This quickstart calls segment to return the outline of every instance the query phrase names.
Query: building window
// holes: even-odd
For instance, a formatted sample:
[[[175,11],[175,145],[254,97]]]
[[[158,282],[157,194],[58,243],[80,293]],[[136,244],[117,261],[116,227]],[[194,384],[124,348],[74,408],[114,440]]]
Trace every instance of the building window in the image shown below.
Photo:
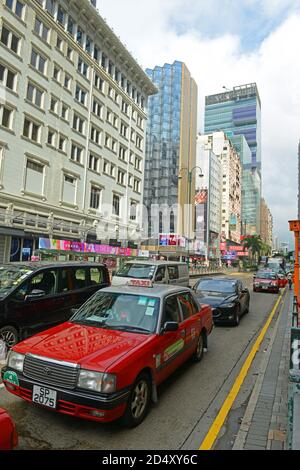
[[[73,50],[72,48],[68,46],[67,48],[67,52],[66,54],[67,58],[71,61],[73,61]]]
[[[19,18],[23,20],[24,18],[24,12],[25,8],[23,3],[22,3],[18,0],[6,0],[6,6],[14,12]]]
[[[78,84],[76,84],[75,97],[76,100],[85,106],[86,106],[87,92],[81,88]]]
[[[94,85],[99,91],[103,93],[104,91],[104,81],[99,75],[95,74],[94,81]]]
[[[65,72],[64,83],[64,88],[68,89],[66,90],[71,90],[72,77],[66,73]]]
[[[78,62],[78,64],[77,71],[83,75],[83,76],[87,78],[88,76],[88,72],[89,68],[87,64],[85,63],[81,57],[79,57]]]
[[[103,111],[103,106],[100,102],[95,99],[93,99],[93,113],[96,115],[101,119],[104,117],[102,117]]]
[[[77,29],[76,40],[78,44],[82,45],[83,43],[83,31],[78,25]]]
[[[13,72],[9,69],[0,63],[0,83],[4,86],[14,91],[16,91],[16,78],[17,74]]]
[[[44,92],[31,83],[29,81],[27,89],[27,99],[32,103],[38,107],[41,108],[43,108],[43,100]]]
[[[77,181],[76,177],[70,175],[64,174],[63,187],[63,201],[67,203],[72,205],[76,203],[76,191]]]
[[[124,114],[129,115],[129,105],[126,101],[122,100],[122,106],[121,108],[123,113],[126,113]]]
[[[101,65],[105,70],[107,66],[107,58],[105,54],[103,53],[102,52]]]
[[[102,132],[93,126],[91,128],[91,140],[98,145],[101,145],[101,138]]]
[[[65,20],[65,11],[60,7],[62,6],[58,6],[57,15],[57,21],[63,26],[64,26]]]
[[[44,75],[46,75],[46,59],[34,49],[32,49],[31,60],[30,64],[41,73]]]
[[[90,37],[88,36],[86,36],[85,50],[90,54],[91,54],[92,46],[92,42]]]
[[[133,189],[133,190],[138,193],[142,192],[140,191],[141,187],[141,181],[136,179],[137,178],[134,178]]]
[[[100,206],[101,189],[95,186],[92,186],[91,188],[90,201],[90,208],[98,210]]]
[[[134,166],[137,171],[141,171],[141,165],[142,161],[139,157],[135,157],[135,161]]]
[[[25,186],[25,190],[29,191],[32,193],[39,194],[39,195],[43,194],[44,176],[44,165],[41,164],[34,161],[28,160],[27,159],[26,169]]]
[[[20,45],[21,41],[19,37],[14,34],[14,33],[4,26],[2,26],[1,37],[1,41],[4,45],[17,54],[21,53],[20,52]]]
[[[59,135],[58,146],[58,148],[61,152],[66,153],[66,146],[67,138],[65,136],[61,135]]]
[[[63,102],[62,107],[61,114],[61,118],[67,121],[68,121],[69,117],[69,107],[65,104]]]
[[[93,57],[95,61],[99,62],[100,52],[98,48],[94,45]]]
[[[58,114],[58,106],[59,102],[58,99],[52,96],[51,98],[50,105],[50,109],[53,113]]]
[[[54,15],[55,8],[55,4],[54,0],[46,0],[45,8],[48,13],[50,13],[53,17]]]
[[[135,221],[137,218],[137,203],[132,201],[131,200],[130,207],[130,220]]]
[[[54,130],[50,129],[48,131],[47,141],[48,145],[52,146],[53,147],[57,146],[56,145],[56,132]]]
[[[142,150],[142,145],[143,141],[142,137],[137,134],[136,139],[136,147],[140,150]]]
[[[35,142],[40,142],[40,135],[41,125],[39,125],[27,118],[24,119],[23,136]]]
[[[110,173],[109,173],[111,177],[115,178],[115,167],[116,169],[115,165],[111,164],[110,167]]]
[[[119,216],[120,214],[120,197],[118,195],[114,194],[113,197],[113,215]]]
[[[50,29],[37,17],[36,16],[34,28],[34,32],[43,40],[47,42],[49,42],[49,35]]]
[[[117,180],[118,184],[123,185],[124,187],[125,183],[125,174],[122,170],[118,170],[118,176]]]
[[[103,173],[107,174],[108,176],[109,172],[109,163],[105,161],[104,160],[103,167]]]
[[[58,82],[60,82],[62,71],[62,70],[59,66],[55,65],[54,64],[53,75],[53,79],[57,81]]]
[[[74,35],[74,29],[75,23],[72,17],[70,15],[68,17],[67,30],[73,37]]]
[[[121,123],[120,130],[120,134],[125,138],[127,139],[128,126],[126,126],[122,121]]]
[[[75,161],[76,162],[81,164],[82,160],[83,149],[77,145],[73,143],[71,147],[71,160]]]
[[[126,161],[126,155],[127,149],[121,145],[120,144],[119,151],[119,156],[120,160],[125,161]]]
[[[92,154],[90,154],[89,159],[89,169],[94,171],[98,173],[99,173],[100,165],[100,158]]]
[[[74,113],[73,122],[73,129],[80,133],[80,134],[84,134],[84,119],[83,119]]]
[[[0,104],[0,123],[4,128],[12,130],[13,111],[13,110],[9,108],[6,106],[1,106]]]
[[[57,49],[61,52],[63,52],[64,47],[64,43],[62,39],[57,35],[56,46]]]

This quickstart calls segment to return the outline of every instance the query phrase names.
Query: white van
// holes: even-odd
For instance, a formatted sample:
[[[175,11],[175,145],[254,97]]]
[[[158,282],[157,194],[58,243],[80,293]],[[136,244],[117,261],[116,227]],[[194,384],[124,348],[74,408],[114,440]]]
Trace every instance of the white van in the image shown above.
[[[115,275],[112,279],[112,285],[115,286],[125,285],[133,279],[146,279],[151,281],[156,284],[166,284],[177,285],[187,287],[189,286],[189,273],[187,264],[179,262],[157,261],[131,261],[124,264],[124,265]]]

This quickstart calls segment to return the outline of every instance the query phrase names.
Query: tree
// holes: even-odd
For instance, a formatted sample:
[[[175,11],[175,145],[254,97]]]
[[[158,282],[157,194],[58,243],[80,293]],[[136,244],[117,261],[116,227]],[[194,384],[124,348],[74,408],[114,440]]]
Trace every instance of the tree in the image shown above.
[[[243,243],[244,248],[247,248],[251,254],[251,264],[253,264],[253,259],[258,260],[258,256],[259,256],[263,248],[263,243],[261,237],[256,235],[252,235],[254,236],[249,236],[245,238],[244,239],[242,243]]]

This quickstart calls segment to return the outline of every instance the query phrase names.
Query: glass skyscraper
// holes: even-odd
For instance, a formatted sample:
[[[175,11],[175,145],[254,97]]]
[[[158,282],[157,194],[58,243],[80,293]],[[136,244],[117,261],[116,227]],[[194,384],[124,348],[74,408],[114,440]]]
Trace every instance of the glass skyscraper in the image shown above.
[[[146,132],[146,153],[144,183],[144,203],[150,215],[151,205],[166,205],[170,207],[178,204],[183,207],[194,199],[195,193],[195,177],[189,187],[188,171],[192,169],[196,163],[197,108],[197,86],[186,66],[182,62],[176,61],[172,64],[166,64],[162,67],[157,66],[153,69],[147,69],[146,72],[160,92],[149,99],[148,107],[148,120]],[[183,218],[179,217],[175,220],[171,220],[170,231],[185,236],[189,235]],[[163,232],[163,221],[160,216],[158,231]],[[153,228],[149,224],[149,230],[155,238],[158,234],[153,232]]]
[[[246,230],[252,234],[260,234],[260,210],[261,188],[261,103],[256,83],[252,83],[247,85],[237,86],[230,90],[218,94],[207,96],[205,102],[205,133],[209,134],[216,131],[224,131],[228,137],[232,140],[236,147],[238,152],[241,152],[240,157],[243,164],[242,209],[242,221],[244,235]],[[244,136],[251,152],[247,156],[243,155],[243,143],[238,141],[237,136]]]

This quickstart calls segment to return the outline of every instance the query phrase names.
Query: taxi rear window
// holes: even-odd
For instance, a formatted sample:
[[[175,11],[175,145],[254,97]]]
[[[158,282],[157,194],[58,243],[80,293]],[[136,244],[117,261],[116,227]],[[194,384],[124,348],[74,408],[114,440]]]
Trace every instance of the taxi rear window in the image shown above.
[[[108,292],[99,292],[84,304],[72,318],[72,322],[94,326],[102,328],[130,331],[144,333],[151,333],[155,331],[159,315],[160,299],[146,295],[142,295]]]

